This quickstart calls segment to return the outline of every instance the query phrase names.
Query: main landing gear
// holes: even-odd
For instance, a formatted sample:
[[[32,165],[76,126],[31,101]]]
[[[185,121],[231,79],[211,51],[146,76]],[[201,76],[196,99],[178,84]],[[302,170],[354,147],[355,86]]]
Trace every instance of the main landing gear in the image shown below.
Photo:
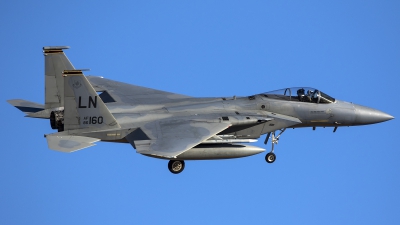
[[[272,147],[271,152],[267,153],[267,155],[265,157],[266,162],[268,163],[272,163],[276,160],[276,156],[274,152],[274,145],[277,144],[278,144],[279,139],[282,134],[286,129],[287,128],[281,129],[280,128],[280,132],[276,137],[275,132],[277,131],[269,132],[264,142],[264,144],[267,144],[269,139],[272,133],[271,141],[272,139]]]
[[[177,174],[183,171],[185,166],[185,164],[183,160],[170,160],[168,164],[168,169],[169,169],[171,173],[176,174]]]

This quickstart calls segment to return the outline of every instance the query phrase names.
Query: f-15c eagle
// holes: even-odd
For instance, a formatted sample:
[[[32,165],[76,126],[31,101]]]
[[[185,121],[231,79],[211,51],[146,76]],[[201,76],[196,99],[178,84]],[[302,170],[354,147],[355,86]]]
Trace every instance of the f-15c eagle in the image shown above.
[[[182,172],[185,166],[184,160],[226,159],[243,157],[265,152],[263,148],[242,144],[256,141],[261,135],[266,134],[265,145],[271,138],[272,148],[265,158],[268,163],[275,162],[274,146],[286,128],[309,127],[334,127],[334,131],[341,126],[351,126],[378,123],[393,119],[393,116],[378,110],[347,102],[337,100],[317,89],[304,87],[290,88],[243,97],[221,98],[197,98],[113,81],[102,77],[84,76],[82,70],[76,70],[63,52],[68,46],[43,47],[45,59],[45,105],[17,99],[7,101],[25,113],[27,117],[49,119],[52,129],[58,129],[57,133],[45,135],[50,149],[65,152],[72,152],[92,146],[99,141],[130,143],[139,154],[169,160],[168,169],[175,174]]]

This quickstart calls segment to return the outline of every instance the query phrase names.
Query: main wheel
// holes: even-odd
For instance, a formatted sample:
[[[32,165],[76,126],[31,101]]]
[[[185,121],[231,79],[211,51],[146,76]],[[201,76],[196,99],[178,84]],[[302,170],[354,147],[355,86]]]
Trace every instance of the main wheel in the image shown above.
[[[177,174],[183,171],[185,166],[185,165],[184,161],[178,160],[170,160],[168,164],[168,169],[169,169],[171,173],[176,174]]]
[[[274,153],[270,152],[271,153],[268,153],[265,157],[266,162],[269,163],[273,163],[276,159],[276,155]]]

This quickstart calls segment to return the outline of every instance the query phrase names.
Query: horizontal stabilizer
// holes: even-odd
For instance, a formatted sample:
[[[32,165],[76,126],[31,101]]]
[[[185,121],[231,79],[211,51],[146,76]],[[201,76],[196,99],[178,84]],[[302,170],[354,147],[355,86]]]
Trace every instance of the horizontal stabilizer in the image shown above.
[[[44,105],[33,102],[28,101],[21,99],[13,99],[11,100],[7,100],[7,102],[20,110],[26,114],[35,113],[44,110]]]
[[[52,111],[56,110],[60,110],[64,109],[61,107],[57,107],[59,108],[48,109],[44,109],[44,110],[33,113],[26,113],[28,114],[24,117],[36,118],[47,119],[49,119]]]
[[[53,150],[64,152],[68,153],[83,149],[95,145],[92,143],[100,141],[100,139],[87,137],[79,136],[61,135],[57,135],[57,133],[49,135],[46,136],[46,138],[48,143],[48,147]]]

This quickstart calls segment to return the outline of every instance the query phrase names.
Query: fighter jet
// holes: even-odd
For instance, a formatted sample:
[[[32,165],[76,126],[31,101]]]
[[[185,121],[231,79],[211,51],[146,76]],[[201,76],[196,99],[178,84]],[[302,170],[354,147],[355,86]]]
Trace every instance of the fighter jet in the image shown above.
[[[51,127],[59,132],[44,135],[50,149],[69,153],[92,146],[99,141],[130,143],[141,155],[169,160],[168,168],[174,175],[182,172],[185,167],[184,160],[226,159],[244,157],[264,152],[265,149],[247,144],[255,141],[266,133],[265,145],[271,139],[272,147],[265,157],[266,163],[273,163],[276,158],[274,148],[283,132],[288,128],[311,127],[332,127],[334,133],[338,127],[364,125],[378,123],[394,119],[391,115],[375,109],[336,99],[316,88],[304,87],[289,88],[241,97],[223,97],[201,98],[182,95],[128,84],[94,76],[84,76],[83,71],[75,68],[63,52],[69,46],[55,46],[51,47],[43,47],[45,62],[45,105],[17,99],[7,101],[25,113],[27,117],[49,119]]]

